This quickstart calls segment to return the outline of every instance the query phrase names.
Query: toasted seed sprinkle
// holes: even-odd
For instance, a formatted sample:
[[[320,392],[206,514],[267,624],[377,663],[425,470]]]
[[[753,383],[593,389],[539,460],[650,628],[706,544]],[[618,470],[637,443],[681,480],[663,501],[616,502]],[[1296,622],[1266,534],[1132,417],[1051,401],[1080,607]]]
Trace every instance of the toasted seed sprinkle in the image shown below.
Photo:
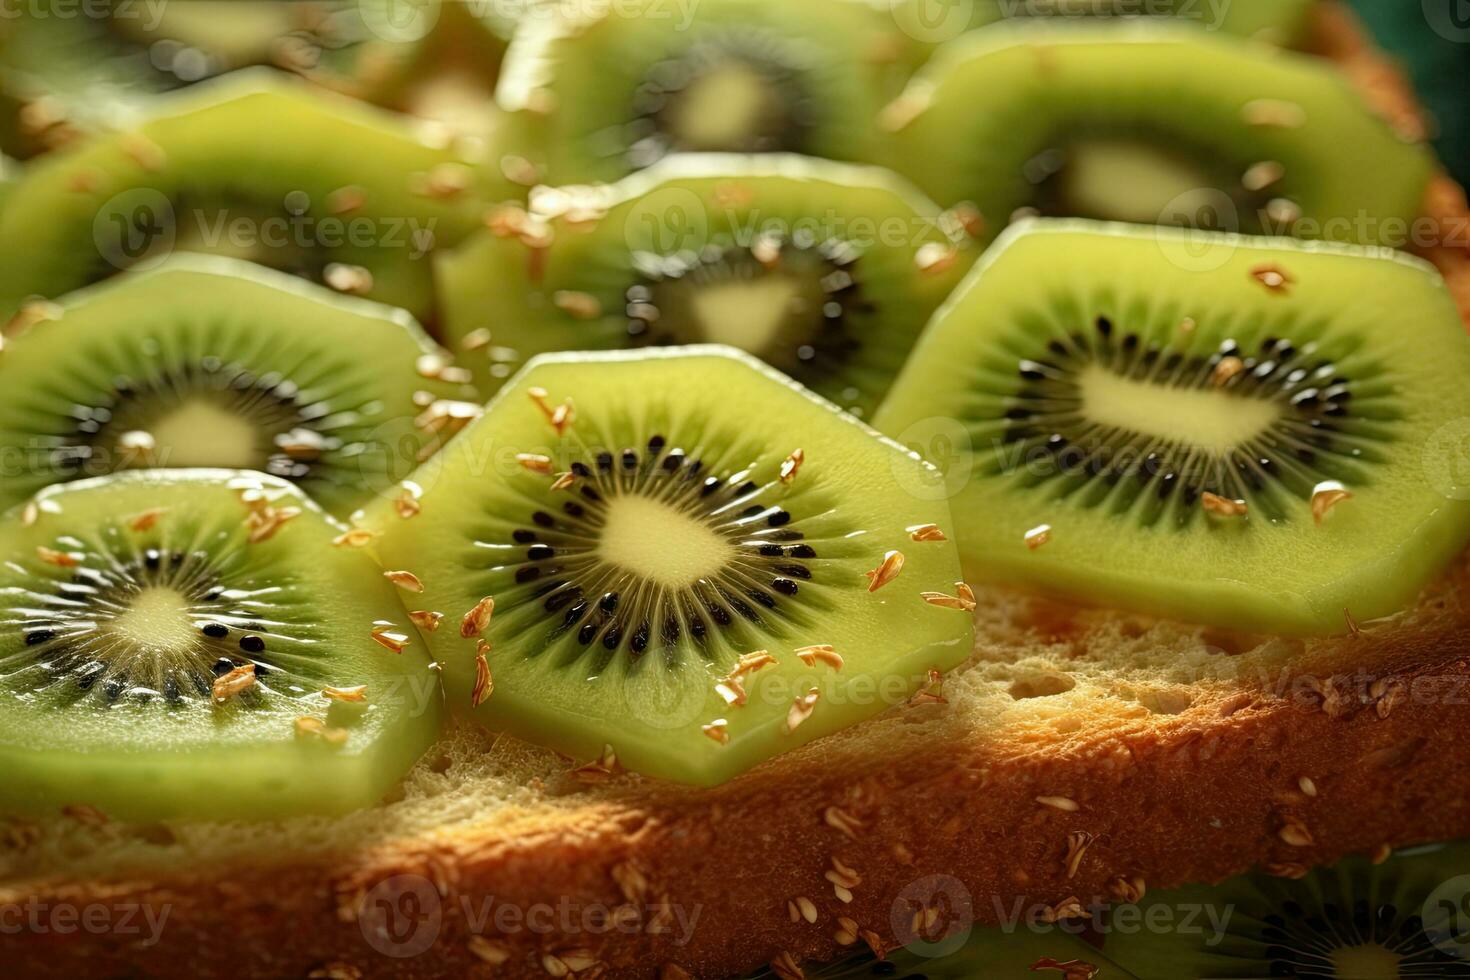
[[[375,533],[366,529],[356,528],[335,537],[332,542],[335,547],[345,547],[358,548],[368,546],[376,537]]]
[[[765,650],[758,650],[742,655],[733,670],[731,676],[737,676],[754,673],[767,666],[774,666],[778,662]]]
[[[392,570],[383,572],[383,576],[399,588],[405,591],[413,593],[422,593],[425,589],[423,582],[414,573],[404,570]]]
[[[778,237],[770,235],[762,235],[757,238],[751,249],[751,255],[763,266],[768,269],[773,269],[780,263],[782,244]]]
[[[160,518],[167,512],[167,508],[151,508],[136,515],[128,520],[127,525],[130,530],[136,532],[145,532],[156,526]]]
[[[395,511],[400,518],[406,520],[417,516],[422,510],[422,506],[419,500],[419,495],[411,490],[405,489],[394,502]]]
[[[256,681],[256,665],[251,663],[233,669],[214,680],[211,692],[214,703],[222,705],[235,696],[253,687]]]
[[[1063,973],[1063,980],[1093,980],[1100,971],[1100,967],[1079,959],[1060,961],[1050,957],[1042,957],[1030,966],[1031,972],[1056,971]]]
[[[800,919],[804,919],[808,924],[815,924],[818,917],[818,911],[814,903],[809,899],[804,896],[798,896],[794,901],[794,906],[799,914]]]
[[[370,270],[363,266],[343,263],[329,263],[323,271],[323,281],[334,290],[351,295],[364,295],[372,291],[374,284],[374,279]]]
[[[318,738],[330,744],[340,746],[347,741],[349,734],[346,729],[329,727],[321,719],[311,716],[303,716],[297,718],[294,723],[294,730],[297,738]]]
[[[1383,685],[1382,693],[1373,695],[1378,698],[1375,708],[1375,712],[1380,720],[1387,719],[1393,711],[1407,696],[1407,687],[1401,682],[1397,680],[1376,682],[1375,686]]]
[[[1292,277],[1278,266],[1272,263],[1268,263],[1255,266],[1250,271],[1251,276],[1272,292],[1285,293],[1295,281]]]
[[[1386,862],[1392,856],[1393,850],[1389,844],[1384,843],[1377,846],[1371,853],[1370,860],[1373,865],[1381,865]]]
[[[937,242],[929,242],[921,246],[915,253],[915,263],[920,272],[926,274],[939,274],[951,268],[958,259],[958,250],[952,246]]]
[[[375,626],[371,634],[373,640],[394,653],[401,653],[411,642],[409,635],[398,630],[390,624],[386,626]]]
[[[859,927],[855,921],[842,915],[837,918],[839,927],[833,938],[841,946],[849,946],[854,944],[858,938]]]
[[[485,596],[462,617],[460,628],[460,637],[467,639],[481,635],[491,622],[495,606],[494,596]]]
[[[25,505],[20,519],[23,527],[30,527],[35,525],[39,519],[40,515],[40,509],[38,505],[35,501],[30,501]]]
[[[1068,879],[1075,878],[1087,850],[1097,838],[1094,834],[1082,832],[1074,832],[1068,835],[1068,851],[1064,862]]]
[[[794,651],[799,659],[809,667],[814,667],[819,663],[825,664],[836,670],[841,670],[844,665],[844,658],[836,652],[833,646],[829,644],[821,644],[798,648]]]
[[[837,855],[830,856],[831,870],[825,873],[828,880],[843,884],[849,887],[856,887],[861,884],[863,879],[856,870],[844,862]]]
[[[788,485],[794,481],[805,460],[804,449],[796,448],[783,461],[780,467],[779,474],[780,482]]]
[[[1251,166],[1242,177],[1242,186],[1247,190],[1253,192],[1261,191],[1281,180],[1285,175],[1285,167],[1280,163],[1273,160],[1259,162]]]
[[[554,408],[549,417],[549,422],[558,435],[563,435],[575,420],[575,409],[574,404],[570,398]]]
[[[1244,361],[1240,358],[1235,356],[1228,356],[1221,359],[1212,370],[1210,381],[1211,385],[1216,388],[1222,388],[1232,379],[1241,374],[1245,369]]]
[[[728,706],[742,706],[747,703],[748,695],[738,675],[732,675],[716,684],[716,692]]]
[[[1299,128],[1306,123],[1306,113],[1302,106],[1294,102],[1272,99],[1257,99],[1246,104],[1242,110],[1242,116],[1248,124],[1256,126],[1289,129]]]
[[[429,433],[438,434],[446,438],[457,433],[483,414],[483,407],[477,403],[450,399],[438,399],[432,401],[414,420],[415,426],[421,430]]]
[[[1039,804],[1066,812],[1078,812],[1080,808],[1078,804],[1070,798],[1058,796],[1039,796],[1034,799]]]
[[[1309,776],[1301,776],[1298,781],[1299,788],[1304,795],[1310,798],[1315,798],[1318,794],[1318,790],[1314,781]]]
[[[503,965],[510,959],[511,951],[505,944],[477,935],[472,935],[467,942],[467,946],[471,954],[480,960],[495,966]]]
[[[605,744],[601,755],[596,759],[572,770],[572,775],[580,781],[586,783],[598,783],[605,782],[616,774],[620,769],[616,753],[612,746]]]
[[[487,645],[482,641],[477,651],[475,662],[476,674],[471,696],[471,707],[478,708],[493,694],[494,685],[487,657]]]
[[[361,980],[362,972],[359,968],[349,963],[335,961],[314,969],[307,974],[308,980]]]
[[[1201,506],[1209,513],[1224,517],[1241,517],[1248,514],[1248,505],[1243,501],[1229,499],[1206,491],[1201,494]]]
[[[63,568],[70,568],[79,566],[82,562],[72,554],[39,545],[36,549],[37,556],[41,561],[51,565]]]
[[[559,491],[571,488],[576,483],[576,475],[569,471],[559,475],[549,488],[553,491]]]
[[[826,825],[838,831],[853,840],[857,840],[864,826],[863,822],[846,811],[836,806],[829,806],[824,810],[823,819]]]
[[[549,476],[552,472],[552,459],[544,455],[536,454],[522,453],[516,455],[516,461],[524,468],[532,472]]]
[[[1288,819],[1280,829],[1278,835],[1283,842],[1294,847],[1309,847],[1315,845],[1315,840],[1307,828],[1301,822],[1294,819]]]
[[[1087,918],[1087,913],[1080,900],[1074,896],[1066,899],[1056,905],[1045,910],[1043,917],[1044,921],[1054,923],[1074,919]]]
[[[1265,207],[1267,218],[1279,226],[1289,226],[1294,224],[1303,217],[1303,211],[1300,205],[1293,201],[1285,198],[1278,197],[1270,200]]]
[[[701,726],[702,732],[710,739],[722,745],[728,744],[730,737],[728,733],[728,723],[726,719],[717,719],[710,723]]]
[[[792,733],[806,720],[811,716],[820,697],[820,690],[814,686],[806,694],[796,698],[788,712],[786,723],[786,730],[788,734]]]
[[[330,700],[342,702],[362,702],[366,700],[367,687],[364,685],[345,688],[327,687],[322,690],[322,694]]]
[[[943,695],[942,688],[943,676],[939,670],[931,669],[928,673],[927,684],[910,698],[907,703],[910,707],[926,704],[948,704],[948,699]]]
[[[939,592],[921,592],[920,596],[927,603],[943,608],[949,608],[969,612],[973,612],[976,607],[976,603],[972,598],[968,600],[962,597],[958,597]]]
[[[895,579],[900,573],[904,564],[904,557],[900,551],[887,551],[877,569],[863,573],[869,578],[868,592],[875,592]]]
[[[477,328],[466,335],[460,342],[460,349],[466,352],[472,352],[489,346],[492,340],[492,332],[487,328]]]
[[[973,203],[966,202],[955,206],[948,213],[957,224],[960,230],[973,239],[979,239],[984,235],[986,226],[983,214]]]
[[[1311,507],[1315,525],[1320,526],[1327,515],[1333,507],[1342,502],[1353,497],[1353,493],[1345,488],[1341,483],[1334,481],[1323,481],[1314,488],[1311,500]]]
[[[941,528],[936,524],[929,523],[910,526],[905,529],[913,541],[920,542],[940,542],[948,540]]]
[[[270,540],[285,524],[301,515],[302,511],[299,507],[276,508],[266,505],[264,508],[251,510],[245,522],[249,532],[247,540],[251,544],[259,544]]]
[[[424,610],[416,610],[409,613],[410,619],[418,628],[427,632],[436,632],[444,617],[444,613]]]
[[[1144,879],[1140,876],[1120,876],[1113,877],[1109,884],[1109,890],[1115,899],[1123,903],[1134,904],[1142,900],[1146,893],[1146,885]]]
[[[1308,867],[1302,864],[1294,862],[1273,862],[1262,865],[1262,870],[1272,876],[1293,880],[1299,880],[1305,878],[1310,872]]]
[[[1349,608],[1344,608],[1344,615],[1349,632],[1352,636],[1356,637],[1361,635],[1362,631],[1360,627],[1350,612]]]
[[[594,295],[585,292],[560,290],[553,295],[553,302],[555,306],[576,319],[591,320],[600,317],[603,312],[603,305]]]
[[[789,952],[782,951],[770,964],[770,968],[779,980],[805,980],[805,973]]]
[[[1025,532],[1024,541],[1028,549],[1034,551],[1042,547],[1051,541],[1053,536],[1053,528],[1047,524],[1042,524]]]
[[[610,872],[625,899],[630,903],[641,904],[645,899],[650,889],[650,884],[640,865],[630,860],[614,865]]]
[[[887,948],[881,938],[873,929],[860,929],[859,934],[874,956],[880,961],[886,959]]]

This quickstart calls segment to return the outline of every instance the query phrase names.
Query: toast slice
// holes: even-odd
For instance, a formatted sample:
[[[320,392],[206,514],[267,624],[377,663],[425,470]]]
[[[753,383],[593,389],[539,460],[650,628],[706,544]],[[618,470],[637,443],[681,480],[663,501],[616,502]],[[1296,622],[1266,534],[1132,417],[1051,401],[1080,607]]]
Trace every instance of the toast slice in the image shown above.
[[[901,940],[920,906],[994,923],[1019,905],[1065,916],[1069,904],[1130,900],[1140,888],[1220,879],[1258,865],[1285,876],[1354,852],[1470,834],[1470,771],[1456,763],[1470,719],[1470,558],[1462,558],[1408,614],[1337,639],[1310,641],[1232,634],[997,591],[981,594],[976,653],[936,694],[778,759],[716,790],[678,788],[594,764],[577,769],[554,753],[468,728],[454,728],[381,807],[339,818],[304,818],[278,824],[122,826],[82,806],[47,824],[0,822],[0,959],[14,976],[509,977],[728,977],[775,961],[788,978],[803,959],[828,959],[856,941],[882,946]],[[1403,126],[1420,124],[1404,81],[1365,41],[1349,13],[1327,4],[1318,16],[1318,42]],[[1449,243],[1423,249],[1445,274],[1470,322],[1470,216],[1462,192],[1444,179],[1425,206]]]

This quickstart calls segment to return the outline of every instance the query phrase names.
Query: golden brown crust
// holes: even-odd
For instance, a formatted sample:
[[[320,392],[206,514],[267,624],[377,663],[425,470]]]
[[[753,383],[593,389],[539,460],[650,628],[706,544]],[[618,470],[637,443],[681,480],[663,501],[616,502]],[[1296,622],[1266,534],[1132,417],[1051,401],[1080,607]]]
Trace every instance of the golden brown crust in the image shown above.
[[[1282,872],[1382,846],[1470,835],[1470,769],[1453,763],[1470,722],[1470,616],[1454,602],[1430,605],[1408,626],[1368,631],[1287,673],[1215,684],[1181,713],[1036,737],[976,740],[957,727],[913,755],[898,747],[854,760],[819,748],[718,789],[698,792],[662,787],[443,835],[402,840],[347,858],[260,855],[249,865],[114,882],[32,879],[0,885],[0,909],[102,904],[113,911],[137,903],[167,917],[156,945],[142,945],[150,930],[83,935],[10,929],[0,915],[0,960],[16,976],[303,976],[464,977],[540,978],[580,966],[579,977],[649,977],[670,962],[695,977],[716,978],[752,969],[787,951],[797,960],[838,954],[839,915],[890,943],[913,911],[909,900],[931,901],[937,875],[962,884],[977,920],[991,922],[1013,907],[1109,899],[1120,876],[1156,887],[1222,878],[1262,864]],[[1318,43],[1394,112],[1413,119],[1411,94],[1342,10],[1328,6],[1320,18]],[[605,909],[617,922],[595,934],[494,925],[500,908],[586,923],[584,913]],[[1470,323],[1470,253],[1446,245],[1424,251],[1447,274]],[[1464,222],[1465,197],[1444,180],[1430,197],[1430,215]],[[381,933],[374,930],[386,904],[399,910]],[[1342,664],[1375,664],[1345,675]]]

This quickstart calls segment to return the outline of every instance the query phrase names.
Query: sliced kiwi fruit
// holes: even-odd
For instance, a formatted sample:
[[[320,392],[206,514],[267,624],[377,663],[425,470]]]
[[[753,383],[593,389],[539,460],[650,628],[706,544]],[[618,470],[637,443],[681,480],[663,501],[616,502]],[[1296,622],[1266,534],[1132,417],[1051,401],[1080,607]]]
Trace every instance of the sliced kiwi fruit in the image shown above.
[[[0,358],[0,450],[6,465],[0,488],[0,508],[17,504],[45,485],[144,467],[212,467],[261,470],[294,481],[327,509],[344,516],[379,492],[385,492],[439,446],[445,428],[421,428],[415,421],[435,416],[437,406],[477,402],[477,394],[448,367],[448,359],[404,312],[347,297],[237,260],[180,255],[151,271],[130,273],[46,307],[28,330],[6,339]]]
[[[54,487],[6,517],[0,528],[6,560],[0,571],[0,744],[0,812],[40,815],[86,805],[121,819],[271,819],[307,812],[341,812],[377,803],[436,737],[443,697],[396,589],[363,551],[332,546],[341,531],[292,485],[272,478],[219,471],[148,471]]]
[[[926,464],[765,366],[731,348],[693,346],[662,351],[551,355],[536,359],[491,402],[486,414],[412,477],[399,499],[368,514],[385,567],[410,571],[424,584],[423,607],[446,614],[445,626],[429,637],[452,710],[585,761],[602,758],[607,745],[628,770],[704,786],[729,779],[763,761],[903,702],[969,655],[972,631],[944,499],[922,499],[932,476]],[[948,595],[948,606],[923,598],[924,592]]]
[[[511,44],[496,98],[503,107],[526,117],[526,140],[536,145],[542,181],[555,184],[616,180],[676,152],[785,152],[845,160],[868,160],[877,152],[875,116],[912,67],[906,50],[917,43],[872,4],[847,0],[803,0],[799,4],[766,0],[708,0],[684,6],[657,0],[635,0],[629,5],[527,18]]]
[[[0,219],[0,235],[9,245],[9,258],[0,269],[0,311],[13,310],[32,295],[49,299],[176,251],[203,251],[234,255],[405,308],[424,318],[433,310],[429,252],[454,243],[479,224],[486,191],[479,172],[451,149],[429,145],[389,114],[256,68],[157,101],[159,115],[128,132],[90,138],[33,162]]]
[[[1317,0],[1096,0],[890,0],[894,16],[906,33],[935,45],[952,39],[965,32],[1007,20],[1042,19],[1103,19],[1129,21],[1139,18],[1170,18],[1209,32],[1222,32],[1280,46],[1299,46],[1307,39],[1309,15]]]
[[[1399,980],[1405,978],[1470,978],[1462,925],[1470,878],[1456,876],[1470,866],[1470,845],[1462,843],[1407,849],[1376,865],[1366,857],[1353,857],[1295,880],[1255,873],[1212,887],[1201,886],[1149,894],[1134,911],[1136,923],[1183,910],[1202,909],[1201,933],[1186,935],[1167,929],[1109,929],[1102,948],[1108,957],[1143,980],[1174,980],[1179,977],[1240,980],[1292,977],[1314,980]]]
[[[1358,622],[1400,612],[1470,539],[1470,511],[1457,456],[1469,408],[1470,342],[1440,275],[1420,261],[1383,250],[1037,218],[1008,232],[931,324],[874,422],[879,428],[949,467],[960,548],[973,574],[1098,603],[1268,634],[1342,633]]]
[[[492,226],[437,262],[445,336],[487,391],[499,386],[526,358],[544,351],[645,347],[707,342],[731,344],[755,354],[851,412],[871,414],[925,322],[956,284],[975,254],[955,215],[945,214],[886,170],[783,155],[693,155],[679,155],[608,188],[537,189],[528,213],[514,206],[491,218]]]
[[[1067,216],[1404,246],[1435,165],[1429,150],[1399,134],[1366,107],[1340,72],[1318,60],[1166,23],[1094,26],[1040,22],[1004,26],[963,39],[936,59],[884,113],[888,127],[896,130],[892,165],[945,207],[967,200],[977,208],[991,236],[1020,216]]]

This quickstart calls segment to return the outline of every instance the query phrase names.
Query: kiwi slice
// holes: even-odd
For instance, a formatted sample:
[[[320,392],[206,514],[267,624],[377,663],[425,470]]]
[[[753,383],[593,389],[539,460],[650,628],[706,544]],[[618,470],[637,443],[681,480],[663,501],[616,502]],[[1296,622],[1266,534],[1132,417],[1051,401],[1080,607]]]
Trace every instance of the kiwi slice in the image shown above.
[[[1462,936],[1456,933],[1470,881],[1455,875],[1470,865],[1470,844],[1462,843],[1407,849],[1376,866],[1366,857],[1353,857],[1295,880],[1258,873],[1231,880],[1218,887],[1193,887],[1149,894],[1135,911],[1145,916],[1195,908],[1213,911],[1217,920],[1203,922],[1206,942],[1165,929],[1109,929],[1104,944],[1105,955],[1143,980],[1172,980],[1179,977],[1243,979],[1293,977],[1315,980],[1398,980],[1402,978],[1470,978]]]
[[[496,97],[503,108],[526,116],[526,139],[537,144],[543,181],[554,184],[616,180],[676,152],[787,152],[844,160],[871,160],[877,151],[874,117],[913,66],[904,60],[912,41],[872,4],[847,0],[704,0],[686,7],[657,0],[635,0],[616,9],[527,17],[511,45]]]
[[[1309,15],[1317,0],[1197,0],[892,0],[893,14],[906,33],[932,44],[952,39],[962,33],[1009,19],[1044,18],[1102,18],[1128,20],[1144,17],[1171,18],[1206,31],[1228,33],[1280,46],[1298,46],[1305,40]]]
[[[43,814],[82,804],[123,819],[271,819],[306,812],[342,812],[376,803],[437,736],[442,696],[395,588],[362,550],[332,546],[342,531],[289,483],[262,476],[221,471],[149,471],[87,481],[47,490],[0,525],[7,560],[0,568],[0,758],[0,811]]]
[[[642,347],[708,342],[729,344],[751,352],[857,415],[872,412],[929,316],[956,285],[973,255],[954,215],[946,215],[886,170],[783,155],[742,156],[680,155],[608,188],[538,189],[528,213],[514,207],[491,218],[492,227],[437,261],[445,335],[487,391],[498,387],[524,359],[544,351]]]
[[[758,763],[904,701],[970,653],[972,629],[943,499],[922,499],[932,475],[927,465],[756,361],[728,347],[688,347],[656,352],[548,355],[532,362],[487,408],[487,413],[414,476],[403,497],[369,515],[386,567],[411,571],[424,583],[423,607],[446,613],[446,626],[429,637],[453,710],[583,760],[601,758],[606,745],[632,771],[702,786],[727,780]]]
[[[967,200],[977,207],[992,236],[1021,215],[1069,216],[1390,245],[1405,245],[1435,164],[1426,147],[1409,142],[1369,111],[1339,72],[1318,60],[1169,24],[1083,25],[1036,22],[977,32],[936,59],[885,113],[889,127],[896,129],[893,165],[944,206]]]
[[[451,413],[437,409],[478,400],[473,388],[456,382],[447,358],[404,312],[343,296],[236,260],[180,255],[153,271],[134,273],[68,297],[22,334],[7,339],[0,359],[7,382],[0,386],[0,453],[8,464],[0,488],[0,507],[10,507],[48,484],[143,467],[214,467],[261,470],[296,482],[326,508],[344,516],[379,491],[386,491],[438,446],[448,430],[443,425],[420,428],[414,421]]]
[[[1421,261],[1389,252],[1172,230],[1037,219],[1009,231],[928,329],[874,423],[949,467],[961,552],[975,574],[1092,601],[1205,623],[1270,633],[1342,633],[1360,621],[1400,612],[1470,539],[1470,505],[1457,472],[1458,434],[1470,412],[1470,342],[1440,275]]]
[[[423,318],[433,310],[429,253],[437,246],[452,245],[478,225],[484,204],[479,173],[450,149],[428,145],[390,115],[256,68],[156,102],[160,114],[129,132],[93,138],[34,161],[0,218],[0,235],[11,247],[0,271],[0,311],[12,311],[29,296],[54,297],[179,250],[230,254],[406,308]]]

